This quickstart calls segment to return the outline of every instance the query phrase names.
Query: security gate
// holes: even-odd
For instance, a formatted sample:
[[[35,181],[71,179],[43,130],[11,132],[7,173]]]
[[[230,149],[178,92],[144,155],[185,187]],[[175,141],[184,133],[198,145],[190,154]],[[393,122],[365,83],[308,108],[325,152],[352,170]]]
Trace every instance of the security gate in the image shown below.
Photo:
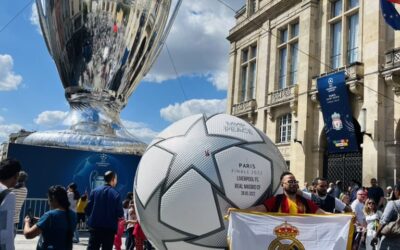
[[[329,182],[335,182],[336,180],[340,180],[344,182],[344,187],[348,187],[350,180],[356,180],[362,184],[362,152],[352,152],[354,153],[336,154],[325,154],[324,165],[324,177],[328,179]]]

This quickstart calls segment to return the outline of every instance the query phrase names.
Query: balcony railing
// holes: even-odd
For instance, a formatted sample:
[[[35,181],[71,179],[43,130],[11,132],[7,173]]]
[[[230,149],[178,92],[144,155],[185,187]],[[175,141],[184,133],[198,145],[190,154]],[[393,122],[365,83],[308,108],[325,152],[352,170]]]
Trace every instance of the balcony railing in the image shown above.
[[[397,48],[390,51],[386,52],[385,57],[385,69],[389,69],[391,68],[400,66],[400,48]]]
[[[317,81],[319,77],[325,76],[330,74],[336,72],[344,70],[346,73],[346,83],[351,93],[353,93],[358,99],[362,99],[363,97],[364,88],[362,82],[363,84],[364,74],[364,64],[361,62],[353,62],[355,63],[338,68],[333,71],[327,72],[318,76],[314,77],[312,80],[312,87],[310,95],[312,101],[316,102],[314,103],[319,103],[317,95],[318,92],[317,87]]]
[[[396,96],[400,96],[400,48],[396,48],[394,49],[386,52],[385,55],[385,64],[383,69],[381,73],[385,80],[386,84],[388,84],[392,89]]]
[[[269,93],[267,97],[268,98],[267,103],[269,106],[273,106],[278,104],[283,103],[289,102],[297,97],[298,93],[298,85],[295,85],[288,87]]]
[[[245,113],[254,111],[257,107],[257,104],[255,99],[250,99],[252,100],[249,100],[242,102],[238,104],[233,105],[232,110],[232,115],[237,115]]]

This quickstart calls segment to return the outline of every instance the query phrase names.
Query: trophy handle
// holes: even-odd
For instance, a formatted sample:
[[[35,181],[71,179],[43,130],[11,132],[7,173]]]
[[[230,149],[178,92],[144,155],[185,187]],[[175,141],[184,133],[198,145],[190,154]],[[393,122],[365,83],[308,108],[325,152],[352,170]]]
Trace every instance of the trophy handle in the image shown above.
[[[145,76],[152,67],[162,50],[167,38],[170,31],[178,13],[178,11],[181,5],[183,0],[177,0],[177,2],[172,13],[170,18],[167,24],[164,32],[161,37],[159,44],[154,53],[154,55],[151,59],[151,60],[148,64],[147,68],[144,70],[143,75]]]

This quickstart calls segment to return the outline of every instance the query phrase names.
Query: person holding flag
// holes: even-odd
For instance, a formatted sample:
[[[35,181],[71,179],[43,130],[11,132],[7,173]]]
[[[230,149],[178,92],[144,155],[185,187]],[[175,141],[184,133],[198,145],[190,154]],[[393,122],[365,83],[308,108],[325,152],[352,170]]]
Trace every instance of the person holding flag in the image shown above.
[[[281,185],[283,189],[283,193],[269,198],[262,203],[264,204],[245,209],[246,211],[269,212],[276,212],[292,214],[300,214],[304,213],[319,214],[331,214],[326,212],[317,206],[313,201],[305,199],[305,198],[297,194],[299,187],[298,182],[295,177],[291,172],[283,172],[280,178]]]

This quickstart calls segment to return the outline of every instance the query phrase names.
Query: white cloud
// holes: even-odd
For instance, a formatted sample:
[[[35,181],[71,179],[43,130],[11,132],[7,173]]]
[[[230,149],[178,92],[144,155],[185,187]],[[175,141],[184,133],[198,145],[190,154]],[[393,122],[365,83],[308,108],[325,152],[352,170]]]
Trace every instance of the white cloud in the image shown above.
[[[228,63],[229,43],[226,39],[230,30],[235,24],[234,12],[219,2],[214,0],[204,0],[200,1],[184,1],[167,40],[167,44],[177,70],[180,75],[195,76],[205,76],[218,90],[223,90],[227,89]],[[176,78],[176,76],[165,48],[145,80],[149,81],[160,82],[170,79]],[[244,0],[232,0],[226,2],[235,9],[239,9],[244,4]]]
[[[9,55],[6,54],[2,55],[0,53],[0,91],[7,91],[16,90],[21,83],[23,78],[19,75],[16,75],[13,71],[13,58]]]
[[[216,74],[211,74],[208,78],[209,81],[212,82],[215,87],[219,90],[226,90],[228,87],[228,72],[226,71],[221,71],[219,72],[214,73]]]
[[[146,143],[150,143],[156,136],[159,132],[154,131],[151,129],[145,124],[144,123],[122,120],[122,122],[126,129],[135,137],[139,140]]]
[[[22,126],[17,124],[0,124],[0,143],[7,141],[8,141],[9,137],[10,134],[13,133],[17,132],[22,129]]]
[[[68,112],[58,111],[45,111],[41,113],[40,113],[37,118],[34,119],[34,122],[39,125],[50,126],[55,126],[64,124],[64,122],[66,119],[68,115]]]
[[[13,133],[17,132],[22,129],[22,126],[18,124],[4,124],[5,118],[0,116],[0,143],[8,141],[9,137],[10,134]]]
[[[210,115],[218,113],[222,113],[226,111],[226,99],[221,100],[217,99],[206,100],[204,99],[192,99],[179,104],[180,103],[175,103],[174,105],[170,105],[167,107],[161,109],[160,112],[161,117],[166,120],[172,122],[179,120],[188,116],[200,113],[204,113]]]
[[[36,31],[37,29],[38,33],[42,34],[41,28],[40,26],[39,17],[37,9],[36,3],[34,3],[33,2],[31,10],[32,8],[30,19],[31,24],[35,26],[36,26]]]

